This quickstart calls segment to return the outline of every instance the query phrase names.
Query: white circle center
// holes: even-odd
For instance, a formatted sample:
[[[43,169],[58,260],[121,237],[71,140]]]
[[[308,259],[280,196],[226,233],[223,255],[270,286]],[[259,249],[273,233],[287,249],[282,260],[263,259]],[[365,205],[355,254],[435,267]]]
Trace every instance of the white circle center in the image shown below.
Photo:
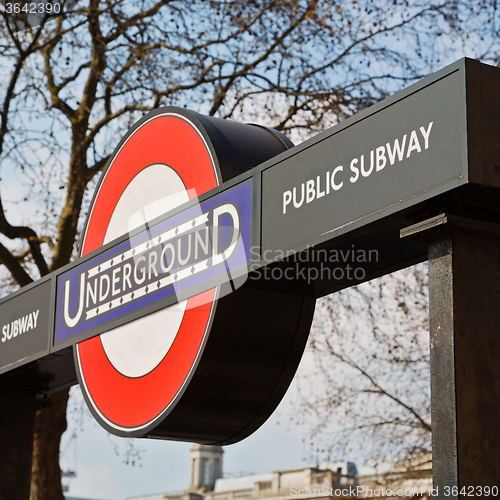
[[[183,301],[102,334],[100,338],[107,357],[116,370],[126,376],[134,378],[144,376],[155,368],[163,359],[173,343],[181,325],[186,307],[186,301]],[[132,230],[189,200],[189,195],[179,175],[171,168],[162,164],[154,164],[144,169],[133,178],[122,194],[114,210],[107,229],[103,244],[125,234]]]

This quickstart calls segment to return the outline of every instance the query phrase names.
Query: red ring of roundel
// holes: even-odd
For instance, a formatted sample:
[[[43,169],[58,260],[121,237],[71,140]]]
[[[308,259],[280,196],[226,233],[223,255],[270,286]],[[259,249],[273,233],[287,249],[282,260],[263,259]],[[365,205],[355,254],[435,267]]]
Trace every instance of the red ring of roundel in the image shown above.
[[[169,351],[157,367],[147,374],[138,378],[129,378],[116,371],[106,356],[99,336],[77,344],[78,363],[84,390],[92,401],[94,407],[107,423],[124,431],[132,431],[148,425],[163,413],[181,389],[195,362],[211,319],[215,290],[211,290],[189,300],[179,331]],[[117,202],[129,183],[141,170],[154,163],[163,163],[173,168],[180,176],[188,190],[195,189],[197,196],[219,185],[216,170],[207,146],[198,131],[181,115],[163,114],[153,118],[134,131],[123,145],[105,173],[87,225],[82,256],[102,246],[106,230]]]

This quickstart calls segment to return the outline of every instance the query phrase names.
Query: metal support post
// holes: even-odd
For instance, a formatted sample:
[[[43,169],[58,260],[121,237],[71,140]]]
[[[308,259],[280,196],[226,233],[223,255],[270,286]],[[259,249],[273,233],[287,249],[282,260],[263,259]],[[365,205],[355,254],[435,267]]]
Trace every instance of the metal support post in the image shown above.
[[[449,218],[443,229],[430,229],[429,264],[431,382],[433,466],[434,491],[440,499],[455,499],[481,495],[479,488],[492,487],[500,487],[500,427],[498,422],[500,408],[500,227],[479,222]]]

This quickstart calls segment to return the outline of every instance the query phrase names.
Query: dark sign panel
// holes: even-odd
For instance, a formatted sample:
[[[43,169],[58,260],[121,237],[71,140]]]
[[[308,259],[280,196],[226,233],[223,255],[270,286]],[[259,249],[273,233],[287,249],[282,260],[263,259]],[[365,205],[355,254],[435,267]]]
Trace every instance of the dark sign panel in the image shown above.
[[[284,160],[263,171],[262,228],[262,250],[281,251],[285,249],[303,249],[316,243],[332,238],[453,188],[467,181],[466,159],[463,154],[465,109],[462,105],[463,74],[458,69],[440,79],[427,79],[427,86],[411,87],[378,105],[292,150]]]
[[[9,297],[0,304],[0,373],[4,372],[47,354],[49,350],[51,310],[51,288],[52,280],[48,279]]]

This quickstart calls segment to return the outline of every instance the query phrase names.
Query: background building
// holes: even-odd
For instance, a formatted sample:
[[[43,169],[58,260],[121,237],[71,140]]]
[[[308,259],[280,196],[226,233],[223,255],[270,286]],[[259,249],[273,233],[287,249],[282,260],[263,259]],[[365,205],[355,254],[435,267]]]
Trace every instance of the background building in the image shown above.
[[[226,478],[222,478],[222,448],[218,446],[206,446],[195,444],[191,449],[191,483],[187,491],[128,497],[128,500],[292,500],[327,499],[332,497],[349,499],[350,498],[428,498],[432,482],[432,467],[430,456],[403,465],[394,463],[370,464],[363,464],[358,467],[352,462],[337,462],[329,464],[325,468],[313,467]]]

